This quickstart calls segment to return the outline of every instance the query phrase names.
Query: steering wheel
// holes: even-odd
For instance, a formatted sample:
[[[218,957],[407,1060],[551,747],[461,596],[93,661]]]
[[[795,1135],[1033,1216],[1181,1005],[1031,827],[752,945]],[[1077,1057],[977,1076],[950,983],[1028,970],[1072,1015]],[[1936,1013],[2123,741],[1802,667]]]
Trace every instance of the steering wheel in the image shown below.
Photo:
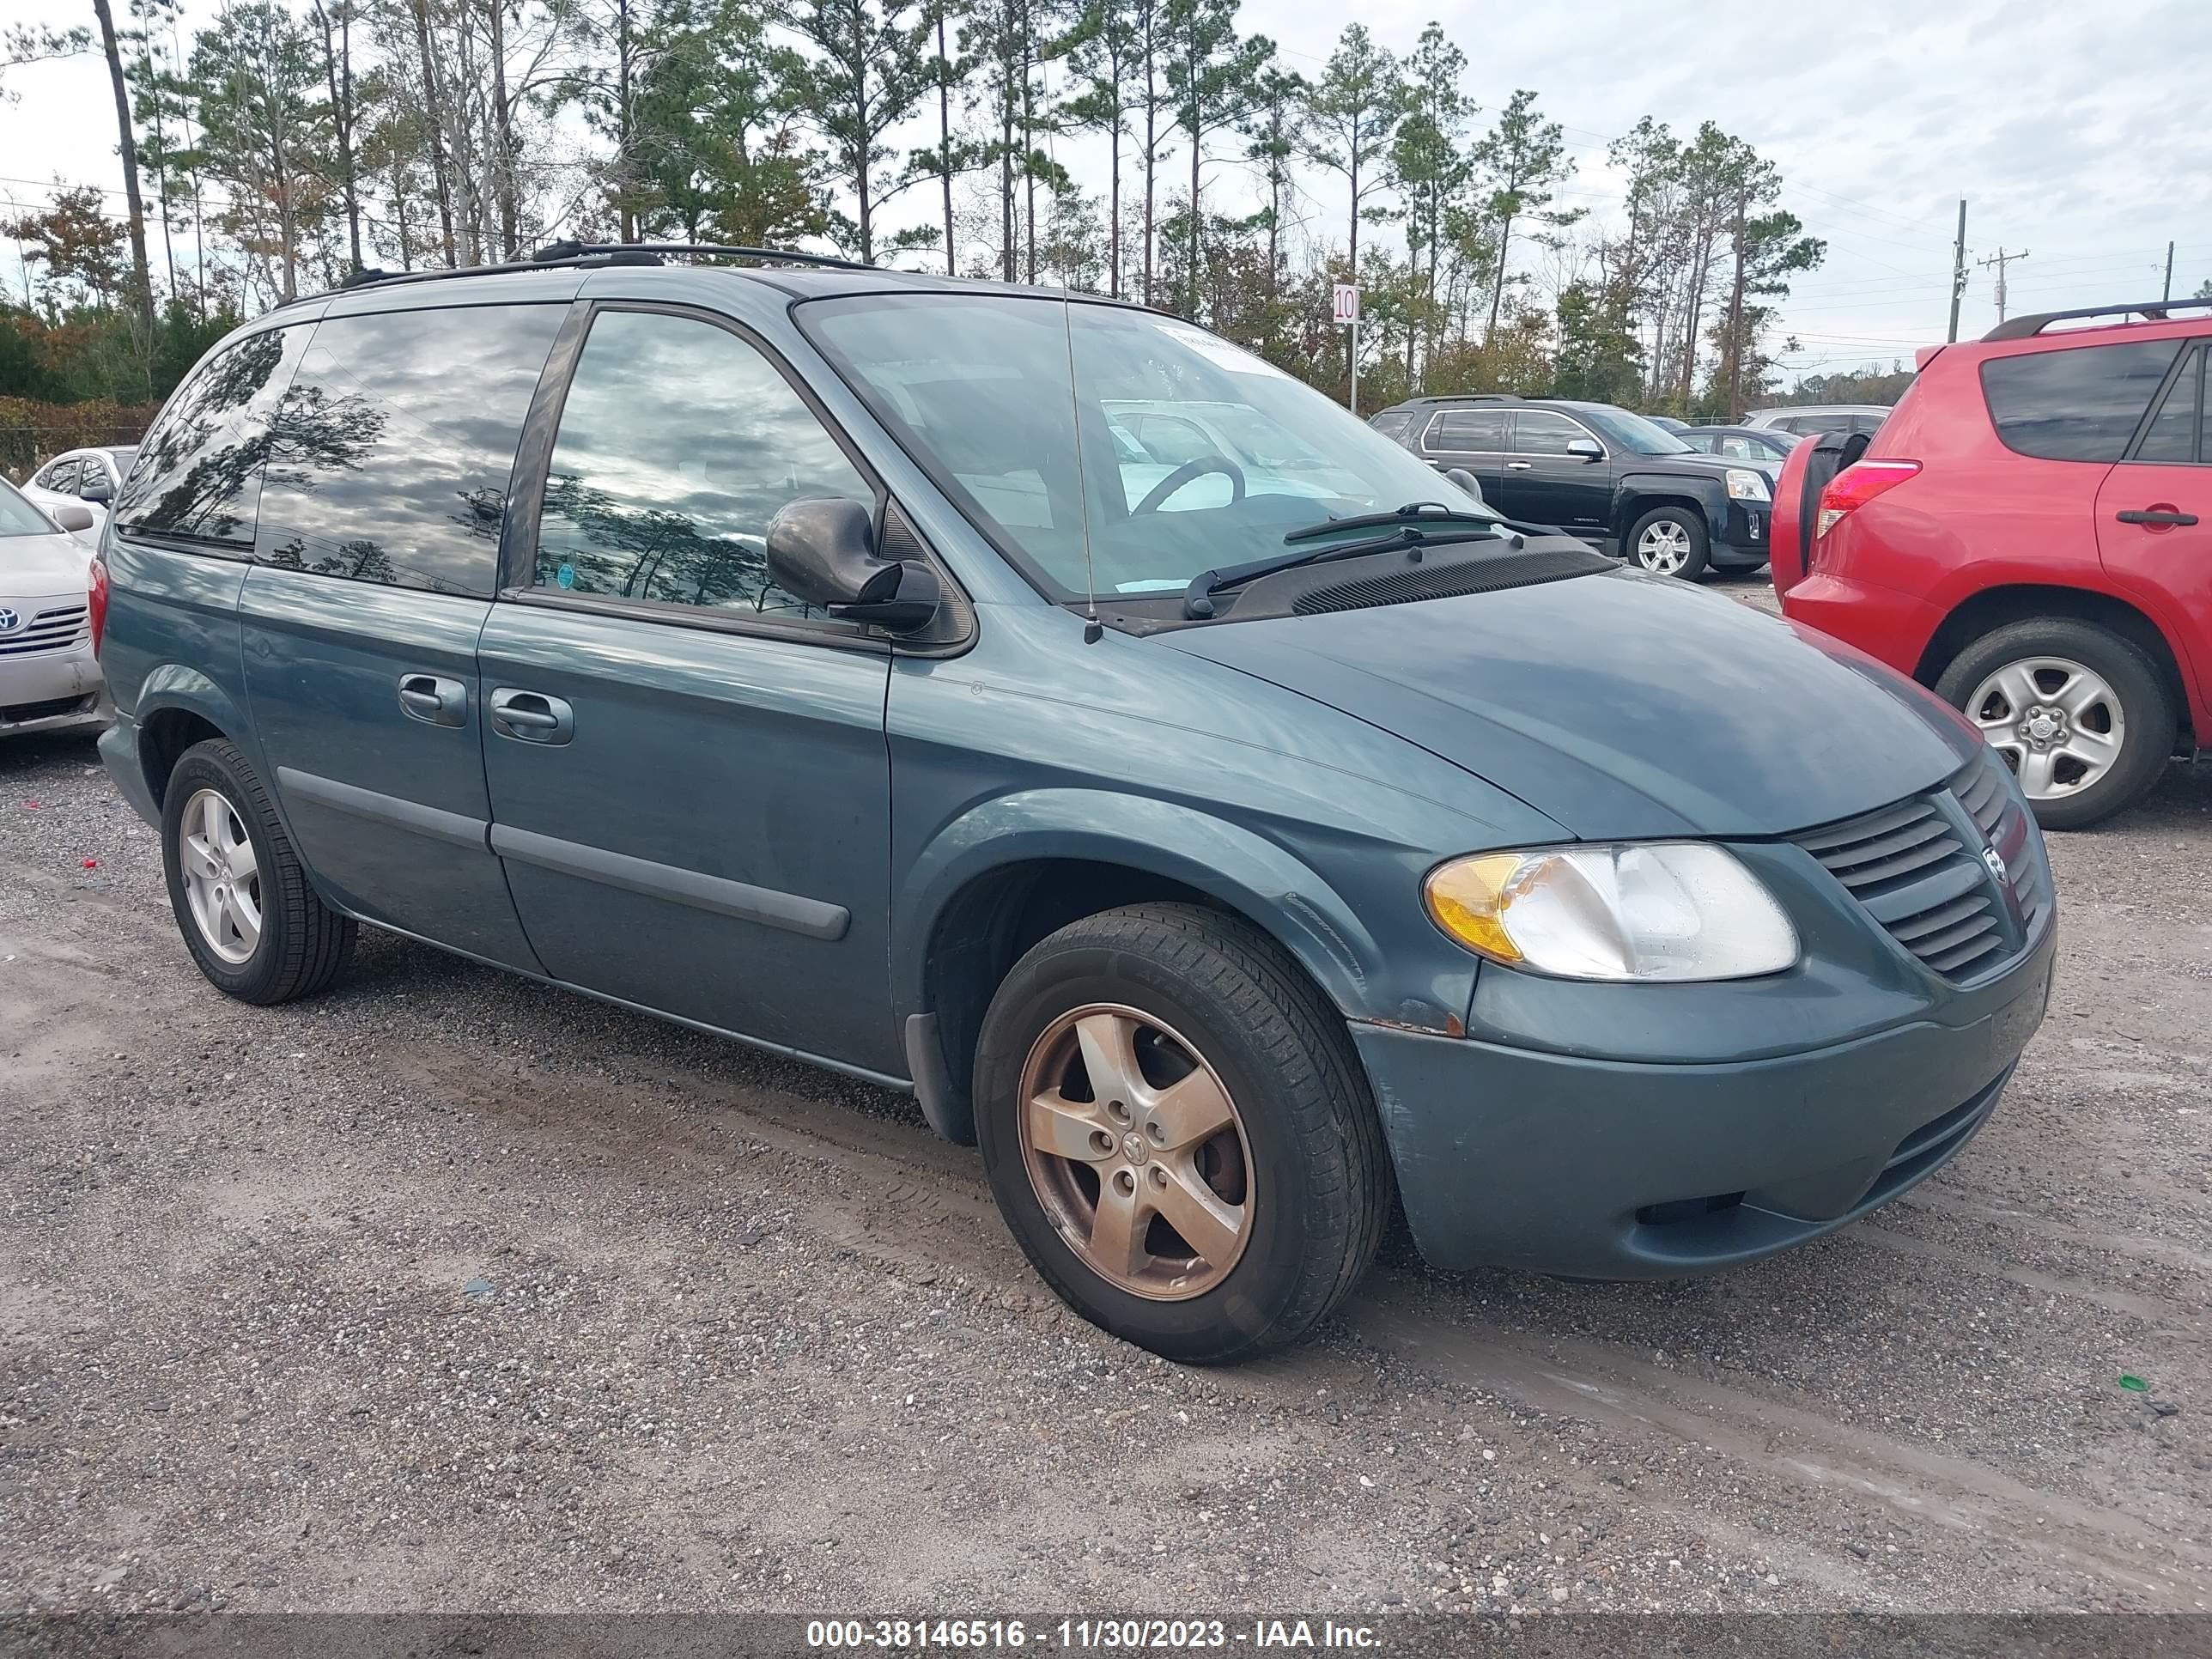
[[[1209,473],[1220,473],[1231,479],[1231,505],[1243,501],[1246,494],[1246,475],[1236,462],[1217,453],[1200,456],[1188,461],[1158,481],[1132,510],[1132,516],[1157,512],[1162,504],[1187,484]]]

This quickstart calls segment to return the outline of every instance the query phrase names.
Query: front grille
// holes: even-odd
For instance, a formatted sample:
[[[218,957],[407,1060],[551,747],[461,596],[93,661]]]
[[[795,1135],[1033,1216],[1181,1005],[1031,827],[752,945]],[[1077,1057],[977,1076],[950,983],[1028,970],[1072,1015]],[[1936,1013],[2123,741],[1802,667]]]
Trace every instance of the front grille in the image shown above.
[[[84,604],[40,611],[17,631],[0,635],[0,659],[65,648],[82,642],[88,638],[88,608]]]
[[[1970,978],[2008,958],[2039,931],[2051,905],[2049,884],[2023,810],[1999,769],[2004,763],[1987,753],[1953,780],[1947,791],[1912,799],[1796,838],[1900,945],[1934,971],[1953,980]],[[2007,867],[2007,880],[2020,904],[2021,924],[2015,932],[2005,898],[1977,842],[1995,848]],[[1953,796],[1966,823],[1946,803]]]
[[[1584,549],[1537,550],[1483,557],[1449,564],[1429,565],[1317,587],[1299,595],[1290,607],[1296,615],[1312,615],[1508,589],[1607,571],[1614,568],[1612,561]]]
[[[2051,908],[2052,896],[2047,870],[2033,852],[2033,837],[2027,833],[2027,811],[2007,787],[2007,763],[1993,751],[1953,783],[1953,788],[1987,842],[2006,861],[2008,877],[2020,900],[2027,934],[2033,938],[2040,929]]]

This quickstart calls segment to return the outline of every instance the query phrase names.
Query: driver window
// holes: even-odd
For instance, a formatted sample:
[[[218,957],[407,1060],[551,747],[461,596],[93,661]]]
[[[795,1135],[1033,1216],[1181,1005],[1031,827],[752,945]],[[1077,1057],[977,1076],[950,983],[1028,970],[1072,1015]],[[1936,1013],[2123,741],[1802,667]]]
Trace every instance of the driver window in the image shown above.
[[[594,321],[567,395],[548,476],[535,560],[534,585],[544,589],[794,620],[820,614],[769,580],[764,544],[769,520],[792,500],[842,496],[873,505],[876,494],[804,400],[761,352],[727,330],[696,319],[659,313],[608,312]]]
[[[1581,427],[1561,415],[1542,410],[1521,410],[1515,416],[1514,452],[1525,454],[1567,455],[1571,441],[1589,436]]]

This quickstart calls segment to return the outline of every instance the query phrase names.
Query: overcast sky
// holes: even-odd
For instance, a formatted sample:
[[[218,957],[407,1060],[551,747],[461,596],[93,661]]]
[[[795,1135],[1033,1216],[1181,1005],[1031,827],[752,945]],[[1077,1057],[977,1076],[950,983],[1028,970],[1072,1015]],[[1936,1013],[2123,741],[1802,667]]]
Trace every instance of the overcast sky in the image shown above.
[[[1943,337],[1958,198],[1969,198],[1969,261],[2026,248],[2008,280],[2013,312],[2156,296],[2169,238],[2177,243],[2172,290],[2186,295],[2212,276],[2212,35],[2204,0],[1872,0],[1818,6],[1775,0],[1555,0],[1522,6],[1466,0],[1365,0],[1355,11],[1391,49],[1404,52],[1434,16],[1468,56],[1470,88],[1489,112],[1516,86],[1536,88],[1544,112],[1562,124],[1579,169],[1562,202],[1613,219],[1619,194],[1604,165],[1604,144],[1647,112],[1683,133],[1711,118],[1779,164],[1787,205],[1830,245],[1826,264],[1799,281],[1778,331],[1803,343],[1788,366],[1815,371],[1886,361]],[[0,109],[0,196],[11,211],[43,204],[51,179],[118,187],[111,98],[97,58],[11,70],[5,83],[20,100]],[[1347,13],[1304,0],[1244,0],[1243,27],[1272,35],[1294,68],[1316,75]],[[9,16],[68,24],[90,16],[89,0],[0,0]],[[1974,335],[1994,321],[1994,270],[1973,269],[1960,330]],[[1229,205],[1249,190],[1226,160],[1206,169],[1208,204]],[[1064,151],[1088,188],[1104,191],[1103,148],[1086,143]],[[1340,240],[1343,204],[1316,179],[1308,212]],[[0,258],[0,277],[21,292],[12,252]],[[185,0],[187,21],[210,14],[210,0]]]

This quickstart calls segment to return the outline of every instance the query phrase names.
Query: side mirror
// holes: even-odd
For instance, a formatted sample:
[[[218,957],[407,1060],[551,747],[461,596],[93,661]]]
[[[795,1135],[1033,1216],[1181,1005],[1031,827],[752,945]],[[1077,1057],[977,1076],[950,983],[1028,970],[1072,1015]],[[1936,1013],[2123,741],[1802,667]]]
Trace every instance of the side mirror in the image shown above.
[[[1596,441],[1584,436],[1569,440],[1566,445],[1566,453],[1586,462],[1594,462],[1603,459],[1605,452]]]
[[[1484,499],[1479,480],[1467,469],[1455,467],[1444,471],[1443,475],[1446,480],[1459,488],[1476,502],[1482,503]]]
[[[811,498],[788,502],[770,522],[767,536],[768,573],[777,584],[809,604],[821,605],[838,618],[878,625],[894,633],[913,632],[926,626],[938,611],[943,592],[934,573],[926,567],[877,557],[870,508],[848,499]]]
[[[104,474],[96,474],[82,483],[76,494],[84,501],[104,504],[111,500],[112,492],[111,484]]]
[[[81,505],[67,504],[52,508],[51,517],[64,532],[76,533],[90,531],[94,524],[94,517],[89,508]]]

